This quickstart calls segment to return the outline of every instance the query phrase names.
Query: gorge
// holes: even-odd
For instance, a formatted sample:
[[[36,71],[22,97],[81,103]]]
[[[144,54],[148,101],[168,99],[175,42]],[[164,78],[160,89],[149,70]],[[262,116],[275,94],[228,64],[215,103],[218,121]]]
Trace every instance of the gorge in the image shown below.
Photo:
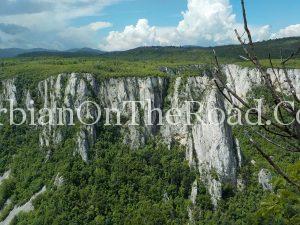
[[[0,109],[5,107],[7,100],[12,100],[15,106],[31,109],[33,101],[36,108],[77,108],[85,101],[95,101],[101,108],[122,109],[122,120],[123,124],[117,128],[123,143],[129,146],[133,151],[146,144],[149,140],[154,139],[168,146],[170,150],[177,144],[185,148],[185,157],[191,169],[195,169],[201,180],[205,185],[211,197],[212,203],[216,208],[223,194],[224,186],[229,185],[238,189],[246,184],[240,174],[240,169],[243,164],[243,154],[238,141],[234,135],[230,126],[225,122],[218,124],[211,123],[208,117],[209,113],[217,122],[220,118],[219,114],[213,109],[217,107],[228,111],[230,107],[222,95],[214,85],[212,71],[205,70],[198,76],[177,76],[168,69],[165,77],[130,77],[97,79],[93,74],[85,73],[71,73],[59,74],[38,82],[35,86],[29,88],[16,78],[2,80],[0,87]],[[186,101],[196,101],[201,103],[201,122],[196,122],[192,125],[172,125],[166,122],[163,127],[159,125],[159,116],[155,113],[151,114],[151,120],[154,121],[153,125],[145,125],[143,116],[148,107],[140,107],[135,119],[139,122],[140,126],[130,126],[131,116],[131,110],[130,105],[124,108],[122,102],[131,101],[150,101],[153,108],[162,109],[164,122],[166,119],[165,110],[172,108],[184,109]],[[227,82],[239,95],[246,98],[248,93],[252,88],[261,84],[261,77],[255,69],[247,68],[231,64],[223,67]],[[88,126],[75,121],[76,126],[72,128],[72,137],[76,144],[73,154],[79,155],[87,165],[93,160],[90,153],[99,135],[101,124]],[[45,151],[44,158],[46,164],[51,158],[53,149],[65,141],[69,134],[64,127],[57,126],[59,121],[58,115],[54,115],[54,125],[35,127],[39,134],[39,144],[41,151]],[[300,70],[292,69],[287,71],[298,89],[296,93],[300,93]],[[193,184],[190,191],[193,204],[195,204],[198,189],[197,180]],[[83,118],[88,114],[93,118],[97,116],[95,110],[84,109],[89,113],[83,113]],[[64,112],[63,121],[69,121],[69,112]],[[193,105],[193,112],[199,111],[199,106]],[[176,124],[180,119],[172,116],[172,121]]]

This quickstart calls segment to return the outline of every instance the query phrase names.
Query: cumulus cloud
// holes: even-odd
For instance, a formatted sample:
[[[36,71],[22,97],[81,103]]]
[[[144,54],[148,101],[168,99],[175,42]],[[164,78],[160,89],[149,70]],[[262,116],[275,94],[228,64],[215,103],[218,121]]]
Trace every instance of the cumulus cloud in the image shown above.
[[[287,28],[280,29],[277,33],[273,34],[272,33],[272,38],[282,38],[287,37],[300,36],[300,24],[294,24],[296,25],[292,25],[285,27]]]
[[[156,27],[150,27],[148,23],[148,20],[144,19],[140,19],[137,23],[138,24],[134,25],[126,26],[123,32],[114,31],[110,32],[107,38],[106,39],[107,44],[99,46],[106,50],[123,50],[131,48],[135,46],[139,46],[154,45],[159,44],[157,41],[157,37],[156,33],[157,31]]]
[[[148,20],[144,19],[138,20],[137,24],[126,26],[122,32],[114,31],[110,32],[105,41],[100,47],[106,50],[123,50],[145,45],[199,45],[206,46],[211,45],[232,43],[236,42],[236,38],[234,34],[234,29],[242,30],[242,24],[237,23],[235,14],[234,14],[231,6],[229,0],[187,0],[187,10],[181,14],[183,18],[178,24],[177,27],[162,27],[150,26]],[[255,40],[262,40],[270,37],[270,27],[266,25],[266,26],[257,27],[251,26]]]
[[[231,37],[230,33],[236,24],[235,20],[235,16],[232,12],[232,8],[228,0],[188,0],[188,7],[187,11],[182,13],[183,17],[183,20],[179,22],[177,29],[179,33],[190,41],[194,42],[200,39],[205,42],[222,42],[227,39]]]

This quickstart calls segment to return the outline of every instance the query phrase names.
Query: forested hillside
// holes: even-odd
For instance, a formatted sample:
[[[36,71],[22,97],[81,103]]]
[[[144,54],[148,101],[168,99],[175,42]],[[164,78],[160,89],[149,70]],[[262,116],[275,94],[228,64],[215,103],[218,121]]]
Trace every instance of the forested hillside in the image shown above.
[[[215,49],[220,58],[237,61],[241,60],[239,56],[244,55],[242,47],[236,44],[237,45],[230,45],[209,47],[191,46],[172,47],[172,46],[161,47],[157,46],[149,47],[141,47],[134,49],[125,51],[107,52],[88,48],[74,49],[63,51],[59,51],[43,49],[0,49],[0,58],[7,58],[19,56],[20,57],[41,57],[39,56],[47,57],[51,56],[55,57],[93,57],[116,58],[124,60],[156,60],[179,61],[177,60],[186,61],[202,60],[210,55],[211,55],[213,49]],[[281,50],[284,57],[285,56],[289,56],[300,44],[300,37],[292,37],[288,38],[284,38],[265,41],[255,43],[257,56],[260,58],[268,58],[270,52],[272,59],[281,59]]]

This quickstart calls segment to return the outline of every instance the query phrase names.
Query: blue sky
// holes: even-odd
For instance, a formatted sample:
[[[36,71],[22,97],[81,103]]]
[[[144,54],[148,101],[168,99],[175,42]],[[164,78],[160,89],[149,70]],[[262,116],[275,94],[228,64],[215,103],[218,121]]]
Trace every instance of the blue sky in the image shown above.
[[[62,49],[88,47],[102,49],[107,51],[124,50],[140,46],[155,45],[199,45],[204,46],[237,43],[233,34],[234,29],[242,30],[242,18],[240,4],[240,0],[115,0],[63,0],[59,1],[51,0],[1,0],[0,19],[0,48],[11,47],[31,48],[38,47],[54,49]],[[291,36],[300,36],[300,0],[246,0],[249,20],[254,38],[258,40]]]
[[[107,7],[104,13],[107,14],[100,17],[106,20],[112,21],[116,28],[119,30],[123,29],[126,25],[135,23],[139,18],[147,18],[153,25],[168,26],[176,26],[182,17],[181,12],[187,9],[187,0],[139,0],[133,1],[127,0],[129,1],[124,1],[118,4]],[[299,11],[300,7],[300,1],[294,0],[246,0],[249,22],[255,25],[263,25],[267,24],[271,25],[274,31],[292,24],[296,24],[300,23],[300,15]],[[241,11],[240,0],[230,0],[234,12],[237,16],[237,21],[242,22],[242,15]]]

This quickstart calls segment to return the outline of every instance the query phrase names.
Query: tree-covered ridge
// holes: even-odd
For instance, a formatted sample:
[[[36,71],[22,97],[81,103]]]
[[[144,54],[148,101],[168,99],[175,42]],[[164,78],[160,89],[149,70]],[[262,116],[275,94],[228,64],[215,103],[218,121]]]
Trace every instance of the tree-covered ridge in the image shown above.
[[[212,52],[212,48],[218,52],[219,56],[224,58],[238,60],[240,55],[244,54],[241,46],[236,44],[229,45],[208,47],[192,46],[181,46],[177,47],[173,46],[157,46],[141,47],[125,51],[105,52],[99,50],[87,48],[75,49],[71,49],[63,51],[40,49],[39,48],[33,49],[19,49],[15,48],[9,49],[0,49],[0,58],[15,57],[17,56],[22,57],[47,57],[51,56],[56,57],[89,57],[93,56],[97,57],[116,58],[128,60],[158,60],[173,59],[171,60],[185,59],[196,60]],[[256,52],[259,58],[268,58],[268,54],[270,53],[273,59],[280,59],[281,57],[280,49],[284,55],[288,55],[300,46],[300,37],[289,37],[287,38],[274,39],[255,43],[256,47]]]
[[[81,50],[79,55],[69,54],[54,54],[55,50],[50,53],[46,54],[42,52],[29,53],[20,57],[8,59],[4,58],[0,59],[0,80],[4,79],[19,76],[25,77],[32,80],[41,80],[53,75],[62,73],[81,72],[85,72],[94,74],[101,78],[108,77],[141,76],[139,77],[150,76],[165,76],[161,69],[163,67],[178,68],[189,65],[205,65],[213,68],[213,48],[215,50],[220,62],[224,64],[233,63],[245,66],[252,66],[250,62],[244,60],[239,56],[244,56],[242,47],[238,45],[229,45],[227,46],[221,46],[205,48],[189,46],[185,47],[142,47],[122,52],[103,53],[96,55],[94,51],[92,55],[84,55]],[[300,38],[296,37],[294,38],[287,38],[265,41],[256,43],[255,49],[257,56],[263,59],[262,62],[265,67],[269,67],[269,52],[274,60],[274,66],[280,66],[280,55],[282,50],[283,57],[286,57],[300,46]],[[294,60],[291,60],[286,66],[292,68],[300,68],[299,56],[296,55]],[[185,73],[188,75],[197,75],[197,71],[191,69]]]
[[[92,57],[86,58],[76,58],[46,57],[48,58],[41,57],[39,58],[27,58],[7,59],[0,61],[0,81],[9,78],[19,77],[20,76],[31,81],[40,81],[52,76],[56,76],[62,73],[90,73],[94,75],[99,79],[107,78],[128,77],[149,77],[166,76],[165,68],[167,67],[176,70],[180,70],[182,75],[201,75],[202,70],[193,65],[200,65],[200,67],[205,67],[209,66],[207,57],[199,61],[177,61],[179,62],[154,60],[152,61],[132,61],[116,59],[96,58]]]
[[[57,57],[49,57],[4,59],[0,60],[0,80],[18,77],[32,84],[43,80],[51,76],[56,76],[62,73],[90,73],[94,75],[99,79],[107,78],[128,77],[148,77],[167,76],[171,74],[166,73],[165,67],[177,72],[172,75],[191,76],[203,75],[203,70],[212,70],[211,55],[206,55],[197,60],[164,60],[139,60],[135,61],[116,59],[110,59],[98,57],[71,58]],[[247,67],[251,67],[251,63],[242,60],[234,61],[231,59],[221,59],[222,64],[233,63]],[[287,65],[288,68],[300,68],[300,60],[296,59],[290,61]],[[269,62],[267,59],[262,61],[263,65],[267,68],[269,66]],[[274,65],[276,66],[280,64],[280,60],[274,60]]]

